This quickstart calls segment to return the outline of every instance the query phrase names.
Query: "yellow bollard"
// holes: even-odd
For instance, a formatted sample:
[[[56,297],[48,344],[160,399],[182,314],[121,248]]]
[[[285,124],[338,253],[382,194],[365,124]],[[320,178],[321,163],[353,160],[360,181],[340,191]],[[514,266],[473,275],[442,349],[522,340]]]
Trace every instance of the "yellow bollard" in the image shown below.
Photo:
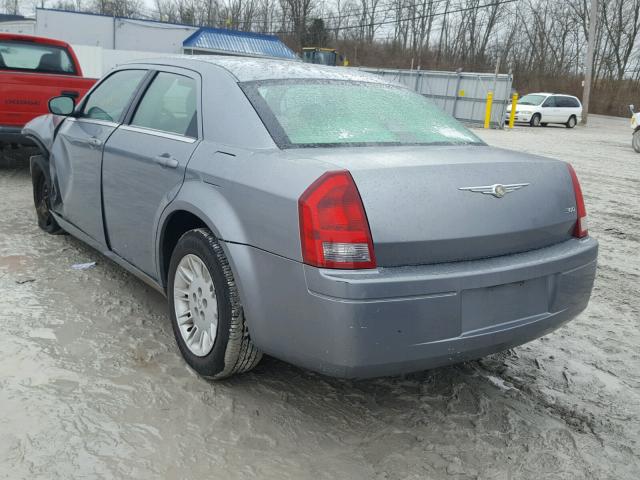
[[[485,116],[484,128],[489,130],[490,126],[491,114],[492,110],[493,96],[493,92],[488,92],[487,97]]]
[[[512,97],[512,103],[509,121],[509,128],[511,129],[514,127],[516,111],[517,102],[518,98],[518,94],[514,93]]]

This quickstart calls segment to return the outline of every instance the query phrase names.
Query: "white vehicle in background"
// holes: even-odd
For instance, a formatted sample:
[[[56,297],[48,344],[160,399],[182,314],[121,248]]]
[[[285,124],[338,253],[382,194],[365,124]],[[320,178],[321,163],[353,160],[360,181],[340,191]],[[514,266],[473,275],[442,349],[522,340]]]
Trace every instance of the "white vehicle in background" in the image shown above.
[[[640,153],[640,112],[636,113],[634,105],[630,105],[629,108],[632,115],[630,125],[633,130],[632,143],[634,150],[638,153]]]
[[[515,122],[524,123],[529,123],[532,127],[545,126],[548,124],[563,124],[568,128],[574,128],[582,117],[582,105],[579,99],[576,97],[568,95],[545,93],[532,93],[522,97],[517,103],[515,115]],[[507,115],[506,122],[508,122],[511,112],[510,104],[507,108]]]

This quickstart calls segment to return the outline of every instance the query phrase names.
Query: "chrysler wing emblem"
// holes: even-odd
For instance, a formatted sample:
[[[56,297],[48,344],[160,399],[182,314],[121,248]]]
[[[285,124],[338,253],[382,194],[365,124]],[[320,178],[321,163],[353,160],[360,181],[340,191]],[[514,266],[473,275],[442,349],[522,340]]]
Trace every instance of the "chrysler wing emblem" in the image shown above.
[[[490,195],[492,195],[497,198],[502,198],[508,193],[510,193],[525,187],[529,185],[529,183],[519,183],[517,184],[509,184],[505,185],[501,184],[497,184],[486,186],[464,187],[460,187],[459,190],[468,191]]]

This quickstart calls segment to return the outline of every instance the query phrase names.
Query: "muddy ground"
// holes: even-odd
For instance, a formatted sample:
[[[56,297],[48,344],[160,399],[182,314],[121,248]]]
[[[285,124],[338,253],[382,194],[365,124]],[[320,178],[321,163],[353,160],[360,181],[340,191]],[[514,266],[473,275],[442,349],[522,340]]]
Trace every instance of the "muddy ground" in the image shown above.
[[[581,316],[557,332],[519,348],[478,361],[397,378],[349,382],[328,378],[267,358],[253,372],[218,384],[203,380],[187,369],[175,345],[162,296],[71,236],[47,236],[36,227],[28,171],[21,163],[0,166],[0,478],[16,479],[127,478],[422,479],[598,478],[637,479],[640,475],[640,156],[631,150],[627,120],[593,117],[589,128],[517,128],[513,131],[477,131],[492,145],[553,156],[573,162],[585,190],[592,234],[601,242],[600,264],[592,302]],[[71,264],[96,261],[97,267],[84,271],[71,270]]]

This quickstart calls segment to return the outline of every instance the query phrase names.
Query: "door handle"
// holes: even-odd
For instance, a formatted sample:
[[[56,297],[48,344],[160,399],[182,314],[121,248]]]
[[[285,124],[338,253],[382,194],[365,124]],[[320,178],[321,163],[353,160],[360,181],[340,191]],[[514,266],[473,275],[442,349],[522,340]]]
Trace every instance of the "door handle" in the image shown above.
[[[88,141],[90,145],[95,146],[93,147],[98,147],[102,146],[102,142],[103,143],[99,138],[95,137],[90,137],[89,141]]]
[[[164,167],[171,168],[177,168],[179,164],[178,160],[177,160],[169,154],[168,153],[164,153],[164,154],[154,157],[154,161],[158,164]]]

